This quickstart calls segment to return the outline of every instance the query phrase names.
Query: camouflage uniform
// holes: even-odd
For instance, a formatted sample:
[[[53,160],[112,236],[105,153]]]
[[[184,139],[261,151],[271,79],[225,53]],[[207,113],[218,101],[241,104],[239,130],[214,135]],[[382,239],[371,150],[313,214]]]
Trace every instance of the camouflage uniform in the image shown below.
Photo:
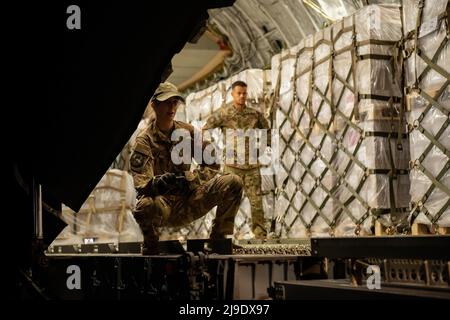
[[[172,142],[170,138],[172,132],[166,135],[157,126],[155,120],[151,120],[147,129],[143,130],[137,138],[134,150],[131,159],[131,170],[138,194],[154,176],[170,173],[184,174],[189,184],[190,191],[183,195],[165,195],[153,197],[146,195],[139,197],[134,213],[135,218],[142,230],[144,237],[144,243],[147,247],[152,246],[159,237],[158,228],[162,226],[177,227],[188,224],[203,216],[217,205],[216,217],[213,223],[211,238],[222,238],[226,235],[233,233],[235,216],[238,210],[242,194],[242,181],[237,175],[229,174],[215,177],[219,169],[217,164],[202,166],[190,173],[190,164],[175,165],[171,159],[171,151],[176,142]],[[192,155],[194,148],[194,126],[174,120],[174,129],[187,129],[190,134]],[[200,142],[202,150],[207,146],[208,142]]]
[[[233,173],[239,176],[243,180],[245,193],[249,199],[251,207],[252,223],[252,231],[257,238],[263,238],[267,236],[267,232],[265,228],[261,186],[260,164],[249,164],[249,142],[247,137],[245,144],[245,164],[225,164],[224,169],[224,173]],[[203,128],[205,130],[216,128],[227,129],[269,129],[269,123],[262,113],[252,108],[246,106],[242,111],[238,111],[232,104],[228,104],[211,115],[207,120]],[[270,147],[270,135],[269,134],[266,141]],[[237,153],[234,149],[235,159],[237,158]]]

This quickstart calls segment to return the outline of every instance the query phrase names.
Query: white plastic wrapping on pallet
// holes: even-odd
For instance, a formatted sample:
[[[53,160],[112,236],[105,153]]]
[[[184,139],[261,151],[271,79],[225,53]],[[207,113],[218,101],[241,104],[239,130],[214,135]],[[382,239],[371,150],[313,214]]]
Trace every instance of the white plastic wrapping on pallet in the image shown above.
[[[401,220],[404,220],[409,203],[409,178],[407,174],[408,170],[409,158],[408,142],[404,130],[402,132],[403,137],[401,141],[402,149],[397,148],[398,139],[380,136],[363,136],[368,133],[392,133],[391,123],[383,121],[360,121],[357,126],[363,131],[349,129],[341,142],[349,152],[353,153],[355,148],[359,147],[355,157],[357,163],[346,153],[340,150],[336,158],[337,170],[339,177],[344,177],[345,183],[339,185],[337,189],[339,201],[342,205],[337,208],[339,217],[336,233],[350,236],[355,231],[351,231],[354,225],[351,220],[350,214],[357,220],[370,213],[363,226],[362,232],[368,234],[373,222],[372,218],[378,218],[381,223],[386,226],[394,225]],[[397,174],[391,178],[389,174],[393,167],[397,170]],[[357,190],[358,198],[352,190]],[[340,226],[352,226],[352,228],[342,227]],[[391,216],[391,207],[394,211]],[[350,197],[355,199],[349,201]],[[391,199],[391,190],[393,194]]]
[[[327,216],[333,212],[333,200],[327,198],[321,185],[310,195],[311,190],[317,181],[314,177],[324,174],[321,182],[326,188],[331,188],[335,177],[330,171],[326,170],[326,166],[320,158],[314,161],[308,174],[306,166],[301,165],[310,163],[317,154],[315,150],[323,137],[326,141],[321,151],[321,155],[326,159],[330,159],[334,144],[316,126],[311,130],[310,126],[311,122],[308,114],[302,106],[308,102],[309,90],[305,84],[309,83],[310,74],[307,70],[311,65],[312,52],[304,50],[304,46],[312,46],[313,37],[307,37],[300,45],[284,51],[280,54],[273,57],[272,62],[272,79],[278,79],[280,74],[278,109],[276,113],[276,126],[279,130],[280,136],[280,155],[281,159],[280,168],[276,175],[277,186],[282,192],[278,194],[276,205],[276,212],[278,216],[284,216],[276,231],[282,237],[304,237],[313,234],[317,236],[322,235],[326,232],[320,217],[315,217],[316,207],[324,206],[322,210]],[[294,81],[296,66],[298,70],[307,72],[298,78],[296,89]],[[294,102],[294,92],[297,88],[297,97]],[[272,86],[275,90],[277,85],[274,80]],[[311,231],[307,230],[306,225],[311,225]],[[306,197],[310,196],[310,201]]]
[[[450,227],[450,80],[450,47],[449,42],[450,34],[449,20],[450,4],[447,0],[419,1],[404,1],[403,15],[406,59],[405,64],[405,85],[407,89],[408,125],[410,132],[411,176],[411,211],[410,218],[412,222],[443,227]]]
[[[358,44],[355,78],[356,95],[346,89],[343,101],[339,103],[335,130],[337,144],[341,140],[343,148],[339,148],[336,160],[338,177],[343,177],[337,191],[341,205],[338,209],[337,234],[353,235],[358,229],[354,221],[362,222],[359,232],[370,235],[374,217],[378,219],[386,226],[394,225],[403,219],[409,200],[408,192],[409,180],[407,173],[409,156],[407,139],[401,123],[400,112],[401,105],[394,102],[402,96],[400,65],[395,66],[396,60],[381,59],[376,56],[394,57],[399,54],[396,43],[401,39],[401,24],[399,7],[393,6],[367,6],[355,14],[356,40]],[[335,62],[334,67],[341,78],[348,76],[348,72],[351,68],[351,57],[347,56]],[[351,32],[347,32],[336,44],[335,51],[351,44]],[[359,95],[357,110],[352,110],[357,95]],[[350,24],[351,18],[344,18],[344,27]],[[359,121],[355,121],[353,112],[358,112]],[[347,124],[345,118],[352,119],[353,125]],[[395,138],[400,131],[401,139]],[[338,89],[333,94],[338,96]],[[384,101],[391,97],[392,101]],[[393,177],[389,178],[392,171]]]
[[[312,129],[304,143],[302,150],[295,164],[292,168],[292,180],[289,180],[286,186],[285,191],[288,195],[295,194],[290,202],[293,207],[288,214],[292,214],[285,222],[293,227],[287,228],[286,237],[324,236],[329,234],[328,224],[323,220],[332,218],[335,205],[335,200],[329,196],[327,191],[332,189],[336,182],[336,175],[328,169],[326,162],[330,161],[334,148],[334,143],[316,127]],[[293,225],[289,220],[295,219],[294,212],[298,212],[297,223]],[[317,153],[318,147],[323,138],[326,141]],[[315,214],[319,209],[323,215]],[[284,158],[283,164],[287,163]],[[309,168],[307,164],[312,164]]]
[[[423,134],[418,128],[413,128],[410,134],[411,152],[411,159],[413,166],[410,173],[411,181],[411,190],[412,214],[418,214],[414,221],[415,222],[429,225],[433,223],[441,227],[450,227],[450,198],[449,194],[445,192],[445,188],[450,189],[450,134],[449,117],[436,108],[431,108],[419,123],[424,130]],[[409,112],[408,121],[413,126],[417,124],[428,104],[426,100],[418,95],[411,98],[411,111]],[[450,96],[439,98],[439,102],[450,111]],[[432,144],[425,132],[430,133],[435,139],[439,131],[442,132],[437,140],[441,147]],[[425,169],[427,173],[419,169],[419,164]],[[446,149],[446,154],[442,149]],[[432,180],[437,180],[438,184]],[[427,150],[431,145],[431,149]]]
[[[279,108],[275,122],[280,132],[280,150],[283,164],[298,159],[292,167],[283,165],[277,178],[277,186],[280,190],[277,205],[277,214],[286,215],[281,227],[281,234],[290,237],[370,234],[374,218],[371,213],[386,209],[387,214],[391,211],[389,178],[388,173],[392,168],[388,156],[391,149],[397,173],[391,183],[395,202],[395,219],[400,211],[407,207],[410,198],[405,191],[409,188],[407,172],[408,164],[407,140],[405,136],[400,140],[393,138],[398,131],[400,106],[397,101],[401,95],[399,75],[389,58],[397,53],[395,44],[401,37],[401,23],[399,7],[390,5],[371,5],[307,38],[298,45],[272,58],[272,87],[279,90]],[[386,226],[392,223],[390,215],[383,214],[380,219]],[[276,80],[281,70],[281,80],[277,88]],[[354,52],[358,59],[353,59],[354,39],[357,48]],[[401,143],[403,151],[397,150],[397,143]]]
[[[375,55],[394,56],[399,54],[395,42],[401,39],[401,22],[399,18],[399,8],[394,6],[368,6],[355,14],[356,32],[358,46],[357,55],[361,58],[357,60],[355,73],[357,94],[361,97],[357,105],[360,121],[351,121],[357,126],[345,126],[346,118],[350,119],[354,108],[354,100],[359,98],[346,87],[338,106],[339,111],[335,117],[335,127],[336,137],[341,140],[346,152],[339,150],[336,160],[338,164],[338,175],[344,177],[348,184],[341,184],[338,188],[339,200],[357,221],[367,216],[360,232],[369,233],[374,220],[366,214],[371,210],[373,216],[375,210],[381,222],[386,226],[394,225],[403,219],[410,198],[405,191],[410,186],[407,174],[409,156],[408,151],[408,143],[404,129],[398,130],[400,123],[400,104],[383,100],[377,97],[402,97],[400,65],[395,66],[396,60],[378,59]],[[348,77],[351,69],[351,53],[348,51],[336,57],[333,67],[341,79]],[[351,228],[346,230],[338,227],[351,224],[350,214],[340,214],[336,232],[340,234],[348,235],[352,234]],[[352,32],[347,31],[336,41],[334,49],[338,50],[352,44]],[[351,17],[343,19],[343,26],[334,25],[333,34],[346,27],[351,25]],[[343,84],[339,81],[334,81],[338,86],[334,88],[333,93],[337,98]],[[388,171],[393,168],[397,170],[390,185]],[[358,146],[356,158],[360,162],[356,162],[350,156]],[[377,170],[367,176],[363,182],[366,170]],[[392,136],[400,132],[402,136],[400,141]],[[351,190],[357,190],[360,185],[359,198]],[[378,213],[380,212],[390,212],[392,207],[394,215]],[[341,206],[338,210],[345,213],[346,209]],[[377,41],[391,41],[384,43],[377,44]],[[350,196],[356,198],[349,203]],[[401,151],[396,145],[401,144]],[[392,191],[393,199],[389,196]],[[384,173],[376,173],[384,170]],[[392,163],[390,157],[392,153]]]
[[[266,106],[265,101],[266,95],[269,90],[270,80],[270,70],[253,69],[249,69],[241,72],[200,91],[189,94],[186,99],[186,117],[187,121],[200,130],[209,116],[223,106],[228,103],[232,102],[231,91],[231,87],[232,83],[239,80],[244,81],[247,85],[247,105],[260,111],[266,114]],[[163,228],[161,235],[161,239],[196,238],[205,238],[209,236],[216,209],[215,207],[204,217],[179,230],[175,229]],[[251,220],[251,215],[250,204],[248,198],[244,197],[237,215],[235,219],[235,231],[234,236],[239,239],[252,237],[250,226]],[[262,190],[266,195],[263,196],[263,207],[269,221],[272,218],[274,203],[273,199],[274,177],[262,175]],[[211,135],[212,140],[217,143],[218,147],[223,149],[225,146],[223,139],[223,135],[220,129],[214,129]]]
[[[405,45],[406,50],[413,50],[415,43],[413,34],[415,31],[417,18],[419,14],[419,3],[423,1],[423,7],[419,24],[418,47],[423,54],[431,60],[434,56],[441,45],[443,46],[436,60],[436,64],[442,68],[448,73],[450,64],[450,46],[448,42],[448,34],[449,22],[447,14],[449,5],[448,0],[409,0],[404,2],[403,12],[404,34],[407,39]],[[405,84],[408,88],[413,85],[416,79],[430,64],[417,54],[420,52],[416,51],[406,59],[405,70]],[[419,83],[419,87],[425,90],[430,91],[438,90],[447,79],[445,75],[431,68],[423,77]]]
[[[102,178],[78,212],[75,212],[67,207],[63,206],[62,214],[62,218],[68,225],[58,236],[51,245],[74,245],[92,243],[96,244],[101,243],[111,243],[118,244],[124,242],[141,242],[143,238],[139,227],[132,214],[136,199],[136,193],[131,175],[127,172],[115,169],[110,169]]]
[[[289,167],[294,164],[295,160],[294,154],[291,149],[295,150],[299,147],[301,143],[296,134],[293,138],[289,145],[285,141],[294,133],[294,128],[287,122],[288,120],[284,114],[288,112],[293,96],[293,84],[292,80],[295,72],[295,59],[296,55],[294,48],[290,50],[285,50],[272,58],[272,90],[275,90],[278,85],[278,108],[275,117],[274,126],[279,131],[280,137],[285,137],[285,139],[280,139],[279,143],[280,159],[280,167],[276,175],[276,182],[277,190],[281,190],[280,187],[288,176],[288,171],[284,167]],[[275,202],[275,211],[277,216],[281,216],[285,214],[289,215],[289,218],[294,219],[297,214],[290,204],[291,203],[292,193],[283,192],[282,194],[277,194]],[[285,236],[285,229],[278,223],[276,227],[276,233]],[[297,167],[293,170],[295,175],[298,173]],[[290,184],[287,188],[293,188]],[[286,150],[284,155],[283,150]],[[285,221],[279,221],[282,223]]]

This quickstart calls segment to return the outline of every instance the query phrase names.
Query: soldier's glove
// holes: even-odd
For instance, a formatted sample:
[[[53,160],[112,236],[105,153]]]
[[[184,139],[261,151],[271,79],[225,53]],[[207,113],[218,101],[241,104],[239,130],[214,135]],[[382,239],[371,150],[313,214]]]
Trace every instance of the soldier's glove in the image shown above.
[[[186,193],[189,189],[188,182],[184,176],[178,176],[174,173],[167,173],[159,175],[152,178],[144,189],[144,194],[154,197],[160,195],[180,195]]]
[[[180,173],[180,174],[176,176],[175,181],[174,187],[168,192],[168,194],[173,195],[185,195],[190,191],[189,184],[189,183],[184,175],[184,173]]]

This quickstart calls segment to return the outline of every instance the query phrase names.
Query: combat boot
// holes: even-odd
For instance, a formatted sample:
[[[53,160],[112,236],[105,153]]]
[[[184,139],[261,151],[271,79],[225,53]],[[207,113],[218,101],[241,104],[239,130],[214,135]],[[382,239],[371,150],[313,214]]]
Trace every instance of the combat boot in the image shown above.
[[[144,240],[143,238],[142,255],[155,255],[159,254],[158,242],[159,238],[157,229],[152,222],[152,220],[146,217],[144,212],[134,212],[133,215],[139,226],[142,232]]]
[[[234,251],[232,250],[242,249],[243,247],[234,243],[233,236],[231,235],[227,235],[219,233],[216,233],[212,232],[210,236],[210,240],[207,250],[211,252],[212,253],[223,253],[223,248],[224,250],[223,244],[227,239],[231,240],[231,250]]]

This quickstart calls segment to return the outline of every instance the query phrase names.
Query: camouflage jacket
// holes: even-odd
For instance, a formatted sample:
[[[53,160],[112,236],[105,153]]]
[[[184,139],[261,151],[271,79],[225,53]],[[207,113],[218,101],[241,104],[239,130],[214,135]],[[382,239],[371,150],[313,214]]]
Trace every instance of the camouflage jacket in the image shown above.
[[[199,147],[202,151],[210,142],[200,140],[196,141],[194,138],[194,128],[192,125],[178,121],[174,121],[174,128],[167,134],[163,133],[157,126],[154,119],[149,122],[148,127],[141,131],[137,138],[130,160],[131,173],[134,180],[135,187],[138,191],[146,186],[149,181],[155,176],[170,172],[184,174],[189,182],[189,186],[191,191],[215,176],[220,168],[218,164],[207,165],[202,163],[201,159],[196,159],[197,163],[200,163],[199,167],[193,171],[190,171],[191,163],[182,163],[177,165],[172,161],[171,156],[172,149],[179,142],[175,141],[171,141],[171,134],[176,129],[184,129],[188,131],[190,135],[189,140],[191,148],[191,153],[194,157],[194,148]],[[171,197],[179,197],[177,196],[168,196]]]
[[[203,131],[216,128],[219,128],[223,130],[230,129],[243,129],[244,131],[248,129],[270,129],[269,123],[262,113],[255,109],[247,106],[241,111],[239,111],[230,103],[215,112],[209,116],[203,128]],[[259,167],[261,166],[257,164],[249,164],[249,139],[245,138],[245,164],[228,164],[228,166],[243,169],[251,169]],[[267,137],[267,143],[269,147],[271,144],[271,136],[269,130]],[[234,151],[235,159],[237,159],[237,153],[236,149],[237,143],[234,143],[235,150]]]

